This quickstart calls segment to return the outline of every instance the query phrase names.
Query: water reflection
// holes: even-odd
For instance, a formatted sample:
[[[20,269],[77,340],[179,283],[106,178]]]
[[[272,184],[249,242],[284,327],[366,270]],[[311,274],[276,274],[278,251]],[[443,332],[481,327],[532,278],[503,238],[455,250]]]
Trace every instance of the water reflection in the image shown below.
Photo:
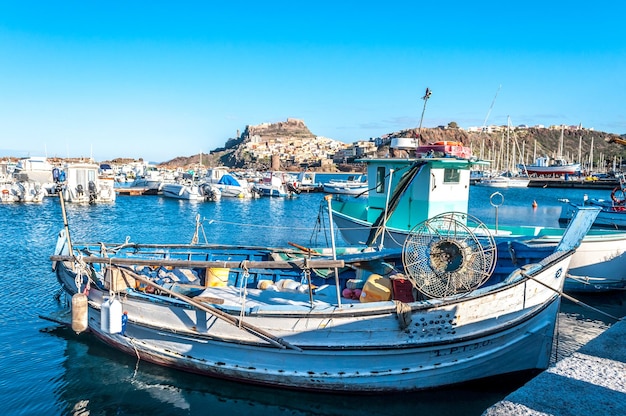
[[[244,384],[189,374],[153,365],[116,351],[86,335],[75,335],[71,330],[60,328],[52,330],[51,334],[66,339],[63,382],[57,384],[58,407],[65,414],[167,415],[212,414],[245,415],[339,415],[344,416],[370,414],[382,415],[414,414],[418,408],[420,414],[459,414],[460,408],[465,415],[478,414],[529,379],[529,374],[508,378],[502,377],[482,383],[472,383],[459,387],[398,394],[339,395],[290,391]]]

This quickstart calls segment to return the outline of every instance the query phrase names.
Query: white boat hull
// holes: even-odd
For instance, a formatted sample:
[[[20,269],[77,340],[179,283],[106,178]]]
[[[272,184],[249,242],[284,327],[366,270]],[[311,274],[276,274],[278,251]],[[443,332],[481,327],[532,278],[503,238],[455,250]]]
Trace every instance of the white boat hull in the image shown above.
[[[366,195],[368,191],[368,185],[362,186],[348,186],[334,185],[324,184],[323,187],[324,192],[329,193],[335,194],[354,195]]]
[[[109,334],[102,330],[100,321],[103,292],[92,289],[89,293],[89,326],[92,332],[107,344],[148,361],[201,374],[281,387],[309,390],[360,392],[399,391],[433,388],[518,371],[548,367],[560,297],[554,292],[560,290],[570,257],[566,256],[546,267],[537,278],[554,288],[550,289],[534,281],[522,278],[488,294],[487,290],[453,300],[415,302],[411,304],[411,322],[405,330],[400,326],[394,302],[356,303],[337,308],[336,304],[319,302],[311,309],[305,299],[299,304],[263,305],[254,303],[256,291],[250,290],[247,299],[244,322],[271,333],[298,349],[279,348],[240,328],[182,303],[155,296],[139,299],[128,296],[119,297],[128,320],[124,334]],[[236,317],[240,316],[242,304],[225,303],[220,309]],[[64,266],[57,270],[65,285],[72,286],[74,277]],[[214,287],[210,295],[220,296],[220,290]],[[228,300],[228,292],[222,296]]]
[[[543,175],[573,175],[578,174],[581,170],[580,164],[567,164],[569,165],[549,166],[542,166],[528,165],[525,167],[528,174]]]
[[[508,188],[509,186],[509,181],[496,181],[487,179],[483,179],[475,183],[476,186],[488,187],[497,188]]]
[[[42,202],[47,194],[46,190],[38,183],[28,182],[10,182],[8,183],[0,184],[0,202],[7,203],[11,203],[15,202],[20,203],[33,203]]]
[[[66,202],[81,204],[108,203],[115,202],[116,198],[115,183],[113,177],[101,177],[98,172],[100,167],[94,164],[86,163],[77,163],[75,164],[67,164],[64,168],[67,180],[63,187],[62,192],[63,197]]]
[[[162,187],[162,194],[164,197],[178,199],[195,201],[204,199],[203,198],[197,185],[188,185],[176,183],[172,183],[168,184],[164,184]]]

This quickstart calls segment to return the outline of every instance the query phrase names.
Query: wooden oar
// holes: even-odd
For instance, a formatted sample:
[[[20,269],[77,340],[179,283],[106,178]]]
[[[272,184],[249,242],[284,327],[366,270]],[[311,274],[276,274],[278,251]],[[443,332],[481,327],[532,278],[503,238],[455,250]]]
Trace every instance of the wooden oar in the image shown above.
[[[314,250],[298,244],[293,242],[288,242],[288,244],[308,254],[315,255],[321,255],[321,254]]]
[[[279,348],[289,348],[298,351],[303,351],[300,348],[257,327],[245,322],[218,309],[209,305],[204,305],[186,296],[163,287],[144,277],[127,269],[117,268],[124,274],[128,274],[135,279],[181,300],[198,309],[211,314],[217,318],[221,319],[233,325],[243,329]]]

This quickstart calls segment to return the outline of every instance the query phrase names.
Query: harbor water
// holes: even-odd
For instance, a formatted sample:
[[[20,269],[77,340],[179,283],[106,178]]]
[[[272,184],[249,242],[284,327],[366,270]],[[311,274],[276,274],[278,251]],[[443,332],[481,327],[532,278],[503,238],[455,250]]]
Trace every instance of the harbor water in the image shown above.
[[[197,414],[228,415],[398,415],[403,414],[478,415],[530,379],[528,375],[423,392],[379,395],[339,395],[289,391],[208,378],[156,366],[109,348],[86,334],[77,334],[39,317],[51,315],[62,308],[56,297],[60,290],[49,259],[63,224],[58,197],[49,197],[40,204],[4,204],[0,205],[0,352],[0,398],[4,415],[193,415]],[[202,225],[199,230],[200,241],[263,246],[284,246],[291,242],[304,246],[330,245],[330,225],[319,209],[326,204],[321,193],[312,193],[293,198],[262,198],[254,200],[224,199],[218,202],[192,202],[167,199],[159,196],[119,196],[115,204],[86,206],[66,205],[70,231],[74,241],[158,243],[189,243],[193,238],[198,217]],[[472,186],[470,193],[470,212],[487,223],[516,224],[558,227],[559,197],[581,202],[585,192],[591,197],[608,197],[608,191],[534,188],[499,190],[505,200],[497,211],[489,201],[493,189]],[[579,304],[562,300],[554,359],[568,355],[615,322],[609,318]],[[625,292],[576,297],[582,301],[616,316],[626,316]],[[337,246],[344,242],[337,235]]]

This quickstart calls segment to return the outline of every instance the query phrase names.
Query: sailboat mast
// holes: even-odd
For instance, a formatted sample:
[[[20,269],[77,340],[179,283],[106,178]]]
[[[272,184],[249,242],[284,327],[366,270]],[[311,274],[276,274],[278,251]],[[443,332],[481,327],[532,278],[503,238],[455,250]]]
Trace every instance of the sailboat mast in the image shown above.
[[[582,162],[582,134],[579,138],[578,155],[578,160],[577,160],[579,163]]]
[[[511,146],[513,150],[511,150],[510,143],[510,116],[507,116],[507,157],[509,160],[507,164],[507,170],[512,173],[515,159],[514,154],[515,150],[515,146]]]

